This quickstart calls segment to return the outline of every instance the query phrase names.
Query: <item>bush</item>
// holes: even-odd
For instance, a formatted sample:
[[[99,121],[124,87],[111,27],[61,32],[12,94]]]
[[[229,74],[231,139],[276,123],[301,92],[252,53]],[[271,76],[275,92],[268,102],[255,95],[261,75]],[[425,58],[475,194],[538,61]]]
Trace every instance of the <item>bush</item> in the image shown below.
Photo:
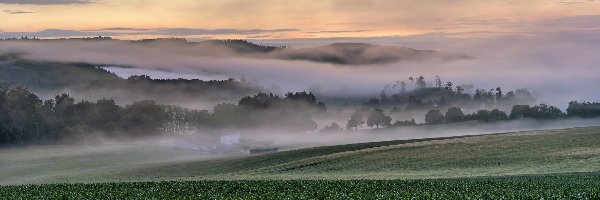
[[[429,124],[439,124],[444,122],[445,120],[445,119],[442,113],[438,110],[431,110],[429,111],[428,111],[425,117],[425,122]]]

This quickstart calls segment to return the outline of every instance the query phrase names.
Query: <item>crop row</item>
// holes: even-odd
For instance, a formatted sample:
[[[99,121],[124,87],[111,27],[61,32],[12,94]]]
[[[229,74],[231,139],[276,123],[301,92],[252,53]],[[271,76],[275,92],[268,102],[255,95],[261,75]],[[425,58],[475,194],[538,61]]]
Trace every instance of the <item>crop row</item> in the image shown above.
[[[75,184],[22,185],[12,186],[0,186],[0,197],[4,199],[600,199],[600,174],[570,174],[568,175],[524,176],[485,178],[437,179],[421,180],[290,180],[216,181],[178,181],[138,182]]]

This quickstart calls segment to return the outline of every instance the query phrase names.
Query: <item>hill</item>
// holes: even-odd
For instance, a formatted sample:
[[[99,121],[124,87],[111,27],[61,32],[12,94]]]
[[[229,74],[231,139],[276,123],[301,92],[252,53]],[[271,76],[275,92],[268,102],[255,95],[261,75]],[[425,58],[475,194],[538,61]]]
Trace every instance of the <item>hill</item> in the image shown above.
[[[213,179],[217,180],[286,179],[416,179],[543,174],[586,172],[596,173],[600,170],[600,127],[588,127],[555,130],[519,132],[487,135],[390,141],[354,144],[310,148],[286,151],[273,154],[252,156],[242,155],[206,155],[191,151],[182,151],[144,145],[121,145],[98,147],[89,147],[82,150],[74,147],[53,147],[24,149],[3,149],[0,154],[9,155],[0,158],[0,184],[67,182],[141,181],[148,180],[196,180]]]
[[[368,65],[385,64],[409,61],[417,62],[428,61],[448,61],[473,58],[472,57],[460,54],[449,53],[430,50],[419,50],[411,48],[396,46],[385,46],[362,43],[337,43],[326,45],[307,48],[301,48],[279,47],[259,45],[243,40],[208,40],[194,45],[190,43],[194,46],[199,47],[196,52],[207,52],[206,49],[210,49],[213,52],[219,52],[232,56],[242,56],[256,58],[281,59],[284,60],[297,60],[344,65]]]
[[[148,51],[153,53],[153,56],[166,55],[191,55],[201,57],[239,57],[259,59],[294,60],[333,64],[344,66],[374,65],[401,62],[418,62],[431,61],[442,62],[473,58],[467,55],[431,50],[420,50],[406,47],[377,45],[362,43],[337,43],[306,48],[295,48],[283,46],[272,46],[257,44],[244,40],[208,40],[200,42],[189,42],[184,39],[172,38],[164,39],[146,39],[134,41],[103,39],[26,40],[18,40],[0,41],[0,50],[9,53],[24,53],[22,52],[14,52],[9,48],[2,48],[5,42],[7,47],[15,46],[27,51],[35,52],[40,48],[46,48],[51,51],[57,51],[60,47],[63,52],[75,51],[84,47],[85,51],[104,53],[103,49],[107,48],[118,49],[124,52]],[[64,53],[56,56],[63,56]]]
[[[288,48],[279,50],[273,56],[280,59],[299,60],[303,60],[336,64],[345,65],[364,65],[383,64],[394,63],[402,61],[448,61],[472,58],[465,55],[448,53],[431,50],[419,50],[411,48],[395,46],[384,46],[361,43],[336,43],[328,45],[309,48],[299,49]]]
[[[29,60],[20,58],[23,56],[16,54],[0,55],[0,81],[7,82],[13,84],[25,86],[35,90],[46,89],[55,89],[69,87],[86,85],[92,82],[99,81],[109,81],[121,80],[121,78],[109,72],[90,64],[78,63],[70,63],[48,62]]]
[[[101,98],[115,99],[118,103],[122,104],[149,99],[166,104],[195,105],[202,100],[209,102],[216,101],[226,101],[235,100],[247,95],[263,91],[261,87],[255,84],[241,82],[233,79],[221,80],[209,80],[161,79],[153,79],[146,75],[144,79],[134,79],[141,76],[133,76],[128,79],[120,77],[115,74],[104,69],[98,64],[41,61],[29,59],[22,54],[0,54],[0,82],[14,86],[18,85],[27,87],[32,91],[42,96],[52,96],[58,93],[66,92],[76,97],[94,101]]]

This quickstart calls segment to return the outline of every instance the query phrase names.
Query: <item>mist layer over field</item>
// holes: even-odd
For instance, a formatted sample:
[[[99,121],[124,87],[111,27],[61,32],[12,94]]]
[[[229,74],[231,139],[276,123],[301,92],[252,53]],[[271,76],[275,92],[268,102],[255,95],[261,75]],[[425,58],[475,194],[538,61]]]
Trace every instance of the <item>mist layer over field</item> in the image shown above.
[[[597,156],[598,152],[597,144],[587,138],[597,138],[597,127],[588,128],[526,132],[488,136],[476,136],[471,138],[439,139],[415,141],[406,140],[352,145],[299,149],[316,146],[371,141],[416,138],[429,138],[447,136],[492,133],[498,130],[520,130],[528,128],[518,126],[525,125],[539,129],[549,129],[597,124],[597,121],[565,121],[561,123],[535,122],[526,122],[494,124],[479,126],[470,123],[443,127],[426,127],[411,129],[400,129],[394,132],[353,133],[344,135],[330,135],[326,136],[297,133],[273,133],[271,138],[285,152],[267,155],[221,154],[211,154],[160,145],[165,141],[173,139],[167,137],[129,142],[108,142],[101,144],[77,146],[51,145],[0,149],[0,180],[0,184],[56,183],[75,182],[151,181],[168,180],[239,179],[350,179],[361,178],[382,179],[397,178],[441,177],[458,177],[484,175],[498,175],[581,171],[582,172],[598,168],[592,164],[598,160],[581,165],[568,159],[586,159],[580,156]],[[334,168],[318,160],[330,160],[341,165],[345,164],[336,158],[341,156],[364,157],[375,160],[350,167]],[[417,169],[398,169],[394,172],[383,170],[360,171],[372,167],[389,167],[395,163],[394,159],[408,159],[407,167],[426,162]],[[445,149],[461,151],[447,158],[436,156],[446,154]],[[462,171],[454,165],[462,162],[469,170]],[[378,153],[393,154],[385,157],[377,157]],[[506,162],[501,165],[496,163],[490,166],[490,161]],[[470,158],[470,156],[482,156],[487,159]],[[536,164],[537,168],[527,168],[531,164]],[[395,150],[403,155],[393,156]],[[531,159],[519,160],[524,157],[531,156]],[[262,133],[263,138],[272,134]],[[361,162],[361,160],[347,160],[353,162]],[[480,149],[472,152],[470,148]],[[289,174],[285,169],[293,170]],[[543,163],[536,163],[541,159]],[[301,149],[296,151],[286,150]]]

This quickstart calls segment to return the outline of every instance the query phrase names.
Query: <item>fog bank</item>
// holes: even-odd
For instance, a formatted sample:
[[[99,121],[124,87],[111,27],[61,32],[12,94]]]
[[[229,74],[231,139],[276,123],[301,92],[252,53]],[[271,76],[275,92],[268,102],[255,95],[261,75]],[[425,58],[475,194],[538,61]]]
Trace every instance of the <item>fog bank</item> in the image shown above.
[[[198,56],[198,53],[174,46],[166,45],[150,46],[138,46],[123,42],[98,41],[30,42],[0,42],[0,53],[21,52],[31,59],[66,62],[84,62],[107,66],[127,66],[136,68],[135,73],[144,73],[144,69],[155,70],[188,75],[185,77],[212,78],[230,77],[239,79],[243,77],[249,81],[256,82],[275,92],[310,90],[318,92],[343,96],[362,95],[378,95],[384,85],[400,80],[407,81],[408,77],[423,75],[430,86],[434,76],[441,76],[443,81],[451,81],[457,84],[474,84],[477,88],[488,89],[500,86],[507,90],[522,88],[529,88],[541,103],[549,103],[563,108],[570,100],[595,101],[600,100],[600,88],[596,87],[600,82],[600,68],[596,66],[600,59],[595,53],[600,49],[599,33],[548,33],[531,36],[506,36],[471,40],[467,39],[447,39],[450,43],[443,39],[436,39],[436,46],[448,52],[466,54],[475,58],[471,59],[443,62],[434,61],[404,62],[388,64],[349,67],[305,61],[292,61],[224,56],[218,56],[220,52],[210,52],[210,56]],[[148,71],[148,75],[161,77],[157,71]],[[124,73],[124,70],[113,69],[113,71]],[[464,40],[462,44],[456,40]],[[387,45],[403,45],[391,43]]]

